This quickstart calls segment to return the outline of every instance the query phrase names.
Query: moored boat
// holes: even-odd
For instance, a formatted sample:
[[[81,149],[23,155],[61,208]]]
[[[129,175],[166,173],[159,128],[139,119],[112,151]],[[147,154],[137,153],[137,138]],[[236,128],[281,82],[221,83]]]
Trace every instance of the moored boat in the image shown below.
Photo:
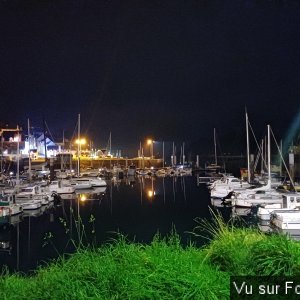
[[[295,234],[299,235],[300,233],[300,210],[282,211],[277,211],[271,212],[270,223],[282,231],[287,232],[291,234]]]
[[[259,219],[264,220],[270,220],[272,212],[288,212],[292,211],[297,210],[300,208],[300,194],[298,193],[292,193],[290,194],[286,194],[282,195],[283,199],[283,200],[282,204],[269,204],[263,205],[258,208],[257,215]]]
[[[1,212],[9,215],[14,215],[22,213],[23,209],[22,205],[16,203],[15,196],[14,194],[4,194],[0,195],[0,209],[3,211]]]
[[[57,180],[53,180],[48,186],[49,193],[50,192],[56,192],[56,193],[61,195],[62,194],[71,194],[75,192],[75,189],[73,185],[72,187],[68,181]],[[64,183],[65,182],[67,183]]]

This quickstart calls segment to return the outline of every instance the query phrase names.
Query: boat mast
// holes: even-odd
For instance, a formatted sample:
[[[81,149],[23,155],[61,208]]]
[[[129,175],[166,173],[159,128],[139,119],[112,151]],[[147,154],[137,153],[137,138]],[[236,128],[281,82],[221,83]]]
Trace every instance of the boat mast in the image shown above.
[[[246,115],[246,132],[247,148],[247,166],[248,180],[249,184],[251,180],[250,165],[250,157],[249,140],[249,131],[248,127],[249,123],[248,118],[247,109],[245,113]]]
[[[268,131],[268,183],[271,184],[271,157],[270,142],[270,125],[267,125]]]
[[[45,164],[47,161],[47,151],[46,136],[46,128],[45,119],[43,116],[43,129],[44,133],[43,131],[44,137],[44,143],[45,159]]]
[[[111,155],[111,133],[110,131],[109,140],[109,152]]]
[[[185,144],[183,141],[182,152],[182,158],[183,162],[182,163],[184,166],[185,162],[185,154],[184,149],[185,151],[184,147],[185,149]]]
[[[141,148],[142,150],[141,142],[140,140],[139,151],[138,155],[139,153],[139,155],[137,156],[142,157],[142,152]]]
[[[262,139],[261,142],[261,175],[264,171],[264,139]]]
[[[164,160],[165,160],[164,157],[165,156],[164,151],[164,140],[162,146],[163,147],[162,152],[162,159],[163,169],[165,165]]]
[[[77,157],[78,161],[77,168],[77,174],[79,178],[80,175],[80,158],[81,154],[80,151],[81,153],[80,149],[81,151],[80,146],[80,114],[78,114],[78,137],[77,152]]]
[[[19,127],[17,124],[17,167],[16,182],[18,186],[19,184],[19,175],[20,167],[20,163],[19,159],[20,159],[19,155],[20,149],[19,145],[20,141],[19,142],[20,136],[19,131]]]
[[[30,135],[30,122],[28,117],[28,178],[30,182],[32,177],[31,172],[31,161],[30,148],[31,150],[30,143],[31,138]]]
[[[112,170],[112,162],[111,158],[112,160],[111,149],[111,133],[110,131],[109,138],[109,151],[110,165],[110,170]]]
[[[174,167],[176,163],[175,152],[175,146],[173,141],[172,159],[172,167]]]
[[[60,169],[63,170],[64,168],[64,157],[63,159],[65,144],[64,133],[64,129],[63,131],[63,143],[62,141],[63,146],[62,144],[63,149],[61,149],[61,153],[60,160],[61,164]],[[71,170],[71,167],[70,168]]]
[[[217,153],[216,138],[216,130],[214,127],[214,146],[215,160],[215,165],[217,165]]]
[[[182,164],[182,145],[180,148],[180,156],[179,163]]]
[[[280,177],[282,177],[282,159],[280,159]],[[282,142],[282,138],[280,141],[280,153],[278,154],[282,153],[283,149]]]

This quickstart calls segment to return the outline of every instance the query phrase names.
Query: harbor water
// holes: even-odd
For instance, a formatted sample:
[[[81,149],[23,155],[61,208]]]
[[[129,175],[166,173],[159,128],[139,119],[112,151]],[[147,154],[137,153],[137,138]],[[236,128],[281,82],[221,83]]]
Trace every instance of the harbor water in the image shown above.
[[[187,245],[190,241],[200,245],[204,243],[200,238],[195,236],[190,233],[197,225],[195,218],[211,219],[209,193],[205,184],[198,184],[196,176],[172,177],[127,177],[121,180],[113,178],[107,181],[107,187],[80,191],[76,194],[64,195],[59,205],[54,205],[37,210],[26,212],[21,215],[14,216],[9,219],[2,218],[0,226],[0,267],[6,267],[12,272],[19,271],[27,273],[35,270],[38,266],[47,264],[60,256],[74,252],[79,246],[94,245],[98,246],[117,239],[121,233],[127,240],[142,243],[150,243],[158,232],[163,237],[169,235],[174,228],[181,238],[183,245]]]

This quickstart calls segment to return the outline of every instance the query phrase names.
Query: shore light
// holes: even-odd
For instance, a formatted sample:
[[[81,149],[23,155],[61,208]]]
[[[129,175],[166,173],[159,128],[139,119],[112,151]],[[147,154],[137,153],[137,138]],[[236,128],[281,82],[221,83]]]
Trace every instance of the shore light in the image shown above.
[[[80,194],[80,201],[82,201],[83,202],[87,200],[87,196],[84,194]]]
[[[154,141],[152,139],[148,139],[147,141],[147,145],[149,145],[150,149],[149,147],[150,153],[150,157],[153,158],[153,145]]]
[[[86,139],[82,138],[83,139],[76,139],[75,143],[78,144],[82,145],[86,144]]]

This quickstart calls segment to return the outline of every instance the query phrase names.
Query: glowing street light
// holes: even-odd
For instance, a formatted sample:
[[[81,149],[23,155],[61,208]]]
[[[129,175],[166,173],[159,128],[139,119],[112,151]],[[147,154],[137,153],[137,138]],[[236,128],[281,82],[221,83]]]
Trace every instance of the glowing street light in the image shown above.
[[[78,153],[78,157],[82,156],[81,155],[81,146],[86,144],[86,139],[84,138],[79,138],[81,139],[76,139],[75,141],[75,145],[76,143],[78,147],[77,151]]]
[[[87,200],[87,196],[84,194],[80,194],[80,201],[83,202]]]
[[[148,190],[148,192],[147,193],[149,198],[151,198],[155,195],[154,194],[153,190]]]
[[[153,157],[153,145],[154,141],[152,139],[148,139],[147,141],[147,145],[151,146],[150,147],[150,153],[152,159]]]
[[[83,138],[79,139],[76,139],[75,144],[83,145],[86,144],[86,140]]]

